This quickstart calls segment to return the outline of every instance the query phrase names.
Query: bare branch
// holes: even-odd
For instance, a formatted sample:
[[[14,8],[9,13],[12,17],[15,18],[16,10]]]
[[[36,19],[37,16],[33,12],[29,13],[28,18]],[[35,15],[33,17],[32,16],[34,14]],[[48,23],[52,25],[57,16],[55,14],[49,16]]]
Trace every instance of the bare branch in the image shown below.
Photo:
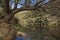
[[[36,3],[35,6],[38,6],[39,4],[43,2],[44,1],[40,1]]]
[[[35,10],[39,8],[43,9],[44,11],[46,10],[42,7],[40,6],[42,6],[54,1],[54,0],[51,1],[45,4],[40,5],[35,7],[36,6],[27,8],[21,8],[14,10],[13,9],[13,13],[15,13],[26,10]],[[37,3],[43,2],[41,1]]]
[[[19,8],[13,11],[13,13],[16,13],[21,11],[30,10],[35,10],[41,7],[39,5],[38,7],[34,7],[24,8]]]
[[[12,10],[16,9],[18,4],[18,0],[15,0],[15,2],[14,9]]]
[[[21,11],[30,10],[36,10],[40,8],[41,9],[45,12],[46,12],[44,8],[43,9],[42,5],[40,5],[38,6],[34,7],[36,6],[32,7],[30,7],[26,8],[28,7],[22,8],[18,8],[14,10],[12,10],[12,13],[8,21],[12,18],[13,18],[13,16],[17,13]],[[42,4],[45,5],[49,3],[54,1],[51,1],[45,4]]]
[[[25,5],[26,7],[30,7],[31,1],[32,0],[25,0]]]
[[[38,6],[48,5],[46,4],[48,4],[55,1],[56,0],[52,0],[44,4]]]

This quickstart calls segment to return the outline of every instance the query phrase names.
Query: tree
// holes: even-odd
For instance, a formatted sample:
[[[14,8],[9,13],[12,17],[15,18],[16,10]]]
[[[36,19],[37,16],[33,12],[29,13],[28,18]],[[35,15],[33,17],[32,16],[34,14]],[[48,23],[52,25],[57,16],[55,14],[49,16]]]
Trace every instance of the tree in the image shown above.
[[[35,5],[31,7],[30,4],[31,4],[31,0],[25,0],[25,3],[21,3],[20,4],[21,0],[14,0],[14,8],[13,9],[11,8],[12,4],[12,2],[10,6],[10,0],[2,0],[2,3],[0,4],[4,5],[2,7],[3,9],[0,14],[1,14],[0,19],[0,26],[2,29],[1,30],[3,31],[4,37],[3,35],[3,40],[13,40],[14,35],[15,37],[14,33],[16,33],[16,30],[12,28],[14,27],[11,23],[11,21],[14,17],[15,14],[22,11],[29,10],[34,10],[32,11],[39,10],[39,12],[41,8],[44,12],[46,10],[41,6],[48,4],[49,2],[48,3],[44,3],[44,4],[42,2],[44,1],[41,1],[37,0],[39,1],[35,0],[37,1]],[[17,8],[17,7],[18,3],[19,4],[23,7]],[[51,0],[50,3],[51,2],[55,0]],[[41,3],[43,4],[39,4]],[[20,2],[19,3],[19,1],[20,1]]]

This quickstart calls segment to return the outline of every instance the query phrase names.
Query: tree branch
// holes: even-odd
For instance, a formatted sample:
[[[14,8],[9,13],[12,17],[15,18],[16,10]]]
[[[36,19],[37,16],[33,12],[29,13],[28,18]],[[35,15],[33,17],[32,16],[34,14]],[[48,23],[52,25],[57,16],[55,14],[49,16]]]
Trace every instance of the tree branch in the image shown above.
[[[18,4],[18,0],[15,0],[15,2],[14,9],[12,10],[16,9]]]
[[[20,8],[13,10],[13,12],[14,14],[21,11],[28,10],[35,10],[39,8],[44,9],[42,6],[52,2],[56,0],[53,0],[49,2],[41,5],[35,7],[34,5],[34,7],[24,8]],[[41,2],[43,1],[41,1],[36,4],[36,5]]]
[[[24,8],[19,8],[13,11],[14,15],[15,14],[18,12],[28,10],[35,10],[41,7],[39,5],[38,7],[34,7]]]
[[[42,5],[32,7],[28,7],[27,9],[27,7],[23,8],[18,8],[14,10],[12,10],[12,12],[11,16],[8,21],[12,18],[13,18],[14,14],[15,14],[21,11],[30,10],[36,10],[40,8],[44,10],[45,12],[45,10],[42,6],[47,4],[51,2],[54,2],[52,1],[51,1],[47,3]]]
[[[40,1],[36,3],[35,6],[38,6],[39,4],[43,2],[44,1]]]
[[[20,8],[13,10],[13,11],[10,17],[7,21],[9,21],[13,18],[15,14],[21,11],[30,10],[35,10],[39,8],[40,7],[33,7],[29,8],[22,8],[18,9]]]
[[[48,5],[46,4],[48,4],[55,1],[56,0],[52,0],[44,4],[38,6]]]
[[[1,0],[3,1],[3,5],[5,6],[3,6],[6,13],[9,14],[10,12],[9,0]]]

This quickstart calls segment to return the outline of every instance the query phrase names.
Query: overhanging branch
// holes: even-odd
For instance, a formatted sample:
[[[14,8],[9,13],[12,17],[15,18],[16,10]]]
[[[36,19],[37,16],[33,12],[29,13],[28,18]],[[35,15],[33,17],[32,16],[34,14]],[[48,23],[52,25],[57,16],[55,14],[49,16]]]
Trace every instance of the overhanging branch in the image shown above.
[[[39,6],[40,7],[35,7],[23,8],[19,8],[13,11],[14,15],[15,14],[21,11],[30,10],[35,10],[41,7]]]
[[[56,0],[51,0],[50,2],[37,6],[26,8],[20,8],[13,10],[13,13],[16,14],[18,12],[26,10],[35,10],[39,8],[43,9],[44,11],[44,8],[42,6],[52,2]],[[41,1],[36,4],[37,5],[43,1]]]
[[[42,5],[36,6],[25,8],[18,8],[14,10],[12,10],[12,12],[11,16],[8,21],[12,18],[13,18],[14,14],[15,14],[21,11],[30,10],[36,10],[40,8],[44,10],[45,12],[45,10],[42,6],[54,1],[54,0],[47,3]]]

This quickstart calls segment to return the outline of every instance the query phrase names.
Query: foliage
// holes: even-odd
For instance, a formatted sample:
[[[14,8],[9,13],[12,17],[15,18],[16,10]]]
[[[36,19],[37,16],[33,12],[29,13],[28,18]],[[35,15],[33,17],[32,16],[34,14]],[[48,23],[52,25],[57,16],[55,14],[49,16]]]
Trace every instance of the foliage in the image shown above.
[[[3,40],[9,40],[15,39],[16,35],[16,31],[20,31],[24,32],[31,37],[32,37],[33,40],[38,40],[36,39],[41,40],[60,40],[60,33],[59,35],[60,31],[59,29],[60,29],[59,25],[60,27],[59,23],[60,25],[60,23],[59,19],[60,21],[59,17],[60,13],[59,15],[60,11],[59,10],[60,6],[59,5],[60,1],[57,0],[53,2],[52,1],[46,2],[48,3],[43,3],[43,1],[37,0],[35,1],[37,1],[35,5],[33,6],[29,5],[31,4],[31,0],[24,0],[27,2],[20,4],[19,8],[17,8],[19,2],[17,1],[19,0],[15,0],[13,1],[14,3],[13,7],[14,6],[11,10],[12,4],[12,2],[11,4],[9,0],[2,0],[2,5],[4,5],[0,7],[2,7],[0,13],[0,26],[4,36],[3,35]],[[16,14],[17,13],[19,13],[16,17],[15,13]],[[14,14],[15,15],[15,16],[14,18]],[[2,9],[3,7],[3,11]],[[19,12],[21,12],[20,14]],[[7,38],[8,36],[8,39]]]
[[[34,40],[38,40],[36,39],[40,40],[45,40],[45,38],[45,37],[49,37],[47,38],[46,39],[47,40],[51,40],[49,39],[54,40],[56,40],[49,34],[48,30],[54,30],[57,25],[57,20],[59,20],[55,17],[57,16],[52,16],[51,14],[47,14],[44,12],[37,13],[33,13],[30,11],[22,11],[24,12],[20,12],[14,16],[18,19],[18,22],[22,27],[19,28],[19,30],[26,33],[31,36]],[[43,16],[38,16],[37,14],[41,14]],[[33,17],[33,15],[34,15],[34,16]],[[21,17],[21,18],[20,19],[20,17]],[[42,18],[41,19],[41,17],[42,17]],[[55,26],[55,24],[56,24],[56,25]],[[44,39],[43,39],[43,38],[44,38]]]

